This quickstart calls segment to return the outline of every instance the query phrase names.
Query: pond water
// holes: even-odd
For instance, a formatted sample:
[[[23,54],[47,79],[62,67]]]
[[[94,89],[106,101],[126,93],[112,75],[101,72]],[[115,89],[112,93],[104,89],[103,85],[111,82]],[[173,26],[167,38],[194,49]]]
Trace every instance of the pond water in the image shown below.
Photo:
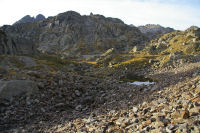
[[[151,82],[147,81],[145,82],[136,81],[132,82],[128,82],[128,84],[135,85],[150,85],[155,84],[155,82]]]
[[[120,79],[123,81],[129,83],[127,84],[136,85],[151,85],[157,83],[155,81],[149,78],[141,77],[143,76],[131,75],[130,74],[128,75],[124,78]]]

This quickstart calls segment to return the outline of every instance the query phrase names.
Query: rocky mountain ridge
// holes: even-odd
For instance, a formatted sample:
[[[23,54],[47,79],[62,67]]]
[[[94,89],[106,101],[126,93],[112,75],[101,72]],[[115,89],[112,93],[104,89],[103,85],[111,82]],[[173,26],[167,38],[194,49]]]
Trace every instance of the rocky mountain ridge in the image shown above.
[[[24,23],[35,22],[40,21],[46,19],[44,15],[40,14],[39,13],[36,17],[32,17],[29,15],[27,15],[22,18],[14,23],[13,25],[18,24]]]
[[[166,27],[166,28],[159,25],[151,24],[146,24],[148,25],[140,26],[138,27],[141,32],[143,33],[150,39],[158,38],[164,34],[169,33],[175,31],[173,28]]]
[[[100,54],[104,52],[108,49],[113,48],[121,52],[123,51],[126,52],[130,50],[134,46],[139,45],[143,47],[148,39],[135,27],[131,27],[125,24],[121,20],[114,18],[107,18],[101,15],[82,16],[78,13],[73,11],[67,11],[69,12],[61,13],[54,17],[50,17],[42,21],[31,23],[23,23],[11,26],[4,26],[0,28],[15,42],[16,46],[20,46],[26,44],[27,47],[36,47],[40,52],[45,53],[58,54],[56,55],[68,56],[73,55],[71,56],[94,54]]]

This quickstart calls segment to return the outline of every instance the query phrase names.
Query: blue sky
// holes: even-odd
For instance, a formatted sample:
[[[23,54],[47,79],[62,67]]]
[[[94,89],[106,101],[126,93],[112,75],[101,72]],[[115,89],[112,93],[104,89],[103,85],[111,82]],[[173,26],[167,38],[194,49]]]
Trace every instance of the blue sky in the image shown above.
[[[171,27],[176,29],[183,30],[193,25],[200,26],[200,0],[15,0],[17,1],[9,0],[0,0],[1,4],[0,13],[1,18],[0,25],[9,24],[13,23],[24,16],[28,14],[32,16],[35,16],[40,13],[44,14],[46,16],[53,16],[65,11],[72,10],[76,11],[83,15],[89,15],[91,11],[95,14],[101,14],[107,17],[114,17],[119,18],[128,24],[132,24],[136,26],[148,24],[159,24],[166,27]]]

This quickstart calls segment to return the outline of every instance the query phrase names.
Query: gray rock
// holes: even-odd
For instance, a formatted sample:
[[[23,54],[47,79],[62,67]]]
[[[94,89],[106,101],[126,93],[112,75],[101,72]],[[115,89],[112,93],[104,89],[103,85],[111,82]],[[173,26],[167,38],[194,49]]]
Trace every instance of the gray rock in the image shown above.
[[[138,110],[138,108],[137,107],[133,107],[133,111],[135,114]]]
[[[20,94],[26,93],[24,94],[29,95],[36,92],[38,89],[37,84],[35,82],[27,80],[13,80],[9,81],[0,81],[0,98],[9,100],[13,98],[15,96],[22,95]]]
[[[75,92],[76,96],[80,96],[81,94],[79,90],[75,90]]]
[[[37,65],[35,61],[31,58],[26,56],[21,56],[23,57],[19,57],[19,60],[23,62],[24,64],[25,62],[25,66],[28,67],[36,66]]]
[[[78,105],[74,108],[76,109],[74,110],[81,111],[83,107],[81,106],[83,105]]]

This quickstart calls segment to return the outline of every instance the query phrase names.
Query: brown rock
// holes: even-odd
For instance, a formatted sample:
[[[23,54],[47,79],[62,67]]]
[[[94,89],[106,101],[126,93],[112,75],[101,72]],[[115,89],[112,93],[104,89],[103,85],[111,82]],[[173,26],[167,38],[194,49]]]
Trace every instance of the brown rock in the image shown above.
[[[192,98],[192,102],[198,102],[196,103],[200,104],[200,96],[195,97],[193,100]]]
[[[189,118],[190,114],[188,110],[186,108],[186,110],[182,112],[181,116],[184,120],[185,119]]]
[[[200,113],[200,107],[195,107],[189,110],[189,112],[190,114],[195,113]]]

